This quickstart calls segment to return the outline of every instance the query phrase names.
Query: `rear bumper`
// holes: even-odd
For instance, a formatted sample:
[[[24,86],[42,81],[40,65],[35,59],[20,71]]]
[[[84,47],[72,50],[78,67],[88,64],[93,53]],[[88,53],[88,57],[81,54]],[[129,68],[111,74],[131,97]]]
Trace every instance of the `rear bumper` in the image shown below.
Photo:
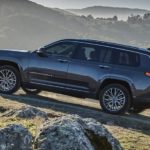
[[[137,90],[133,91],[137,94],[134,96],[133,95],[134,102],[137,103],[137,102],[140,103],[150,103],[150,88],[146,88],[148,89],[141,90]]]

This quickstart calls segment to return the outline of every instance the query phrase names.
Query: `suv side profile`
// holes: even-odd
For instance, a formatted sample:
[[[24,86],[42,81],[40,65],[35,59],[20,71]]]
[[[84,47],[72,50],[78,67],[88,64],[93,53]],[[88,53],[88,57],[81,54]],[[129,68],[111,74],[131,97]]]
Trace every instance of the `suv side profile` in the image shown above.
[[[149,102],[150,92],[150,52],[146,49],[142,49],[135,47],[100,41],[92,40],[70,39],[65,39],[50,44],[32,52],[28,51],[14,50],[0,50],[0,93],[11,94],[17,91],[21,86],[28,94],[38,94],[42,90],[53,91],[68,94],[74,94],[79,96],[90,97],[100,101],[101,107],[106,113],[117,114],[125,112],[137,102]]]

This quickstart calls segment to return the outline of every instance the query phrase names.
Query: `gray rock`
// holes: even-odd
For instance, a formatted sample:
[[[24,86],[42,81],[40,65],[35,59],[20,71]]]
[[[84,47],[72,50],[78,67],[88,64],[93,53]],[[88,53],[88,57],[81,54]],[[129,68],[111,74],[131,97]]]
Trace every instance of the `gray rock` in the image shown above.
[[[7,111],[8,109],[2,106],[0,106],[0,113],[3,113]]]
[[[16,117],[23,118],[31,119],[37,117],[41,117],[45,119],[49,118],[48,117],[48,114],[46,112],[42,111],[41,110],[36,108],[36,107],[27,106],[23,106],[23,107],[17,110],[13,109],[15,110],[10,110],[10,111],[5,113],[4,115],[3,113],[3,116],[8,117],[12,116]]]
[[[107,130],[104,126],[95,120],[93,119],[84,119],[78,116],[74,116],[68,115],[66,116],[65,116],[53,119],[50,121],[45,123],[41,128],[39,132],[39,136],[38,134],[35,141],[36,142],[35,147],[38,150],[120,150],[122,149],[119,143]]]
[[[13,124],[11,125],[6,126],[8,127],[2,128],[0,130],[0,150],[31,150],[32,148],[32,136],[28,131],[28,130],[21,125],[17,125]]]

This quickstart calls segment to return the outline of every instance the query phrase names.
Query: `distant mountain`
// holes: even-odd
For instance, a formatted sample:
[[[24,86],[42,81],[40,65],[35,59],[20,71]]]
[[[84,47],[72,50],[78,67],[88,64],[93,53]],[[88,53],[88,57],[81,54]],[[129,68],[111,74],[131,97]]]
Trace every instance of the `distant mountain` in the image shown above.
[[[113,7],[97,6],[92,6],[94,7],[89,7],[81,9],[68,9],[67,11],[71,12],[78,15],[86,15],[86,16],[90,14],[94,16],[95,17],[100,17],[100,18],[102,17],[107,18],[112,17],[116,15],[120,18],[118,19],[121,19],[126,20],[131,14],[135,15],[140,14],[138,15],[142,15],[148,12],[150,12],[150,11],[142,9],[137,9],[123,8]]]
[[[27,0],[0,0],[0,48],[26,48],[33,49],[38,47],[42,45],[43,44],[53,41],[57,39],[66,38],[77,37],[81,34],[88,32],[88,27],[87,27],[81,23],[80,19],[81,18],[63,10],[47,8]]]
[[[53,8],[53,10],[54,10],[61,13],[62,14],[67,15],[71,15],[75,16],[75,14],[70,12],[69,11],[57,8]],[[50,9],[52,9],[51,7]]]
[[[132,24],[132,22],[137,22],[136,19],[131,19],[131,23],[123,21],[116,21],[104,19],[95,19],[91,17],[79,16],[69,12],[65,10],[48,8],[27,0],[0,0],[0,49],[5,48],[5,49],[9,48],[14,49],[12,48],[23,49],[35,49],[45,44],[45,43],[49,43],[56,40],[66,38],[79,38],[94,39],[114,42],[119,43],[128,44],[145,47],[150,47],[150,20],[147,19],[145,22],[138,20],[139,23]]]

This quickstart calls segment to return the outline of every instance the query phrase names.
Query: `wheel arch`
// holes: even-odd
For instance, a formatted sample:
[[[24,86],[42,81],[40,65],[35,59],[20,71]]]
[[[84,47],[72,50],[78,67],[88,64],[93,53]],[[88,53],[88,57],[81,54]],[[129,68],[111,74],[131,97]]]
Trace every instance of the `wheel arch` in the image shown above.
[[[20,65],[19,66],[17,62],[6,60],[0,60],[0,66],[8,65],[11,66],[15,67],[18,71],[20,75],[21,81],[22,79],[22,74],[21,76],[22,68]]]
[[[16,62],[5,60],[0,60],[0,66],[9,65],[14,67],[19,71],[20,71],[20,67],[19,66]]]
[[[133,99],[132,88],[131,82],[130,84],[129,82],[125,80],[115,79],[108,79],[110,78],[103,80],[101,83],[97,92],[97,98],[99,98],[99,94],[100,90],[101,90],[105,87],[110,84],[120,84],[126,87],[130,94],[131,98],[132,99]]]

